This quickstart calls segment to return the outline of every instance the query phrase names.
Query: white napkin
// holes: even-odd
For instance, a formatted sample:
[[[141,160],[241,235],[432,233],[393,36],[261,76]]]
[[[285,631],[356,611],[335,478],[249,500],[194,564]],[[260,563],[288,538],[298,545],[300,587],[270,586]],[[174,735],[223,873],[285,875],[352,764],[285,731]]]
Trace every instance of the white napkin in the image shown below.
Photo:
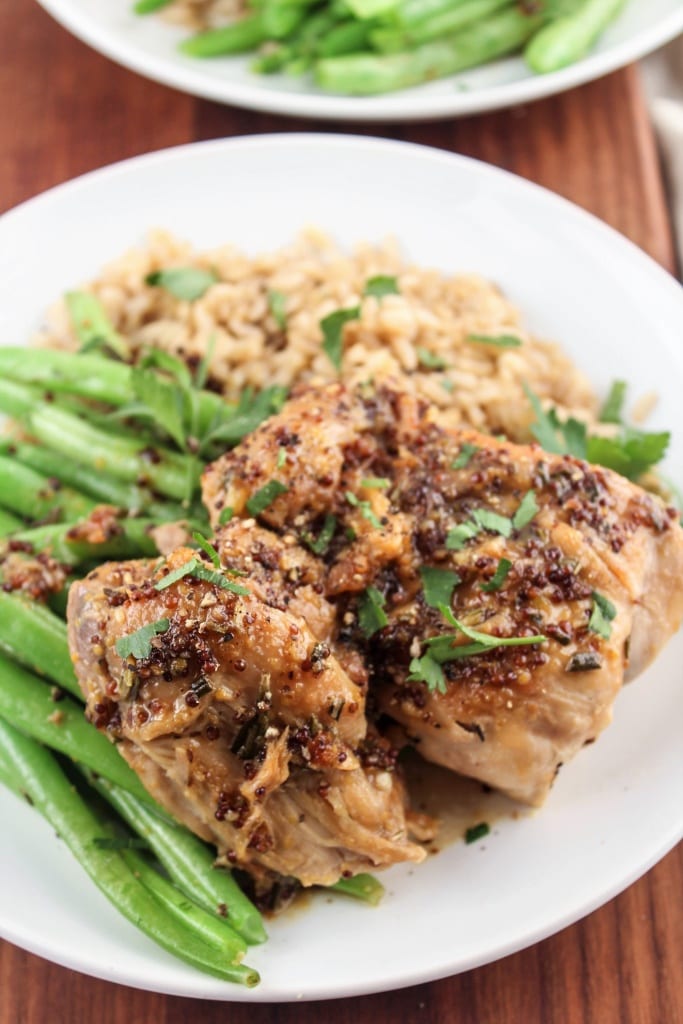
[[[649,95],[652,115],[659,141],[667,183],[679,256],[679,268],[683,273],[683,35],[645,61],[643,67],[645,84]]]

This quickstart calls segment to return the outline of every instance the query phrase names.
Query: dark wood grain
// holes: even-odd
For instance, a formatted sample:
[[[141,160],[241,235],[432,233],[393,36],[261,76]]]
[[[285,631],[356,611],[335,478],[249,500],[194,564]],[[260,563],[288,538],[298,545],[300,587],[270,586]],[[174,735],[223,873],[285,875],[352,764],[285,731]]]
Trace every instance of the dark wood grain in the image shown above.
[[[521,174],[577,202],[622,232],[667,268],[674,269],[672,239],[652,132],[640,90],[634,67],[567,94],[526,107],[474,118],[416,125],[333,125],[262,115],[196,100],[145,80],[110,63],[65,33],[31,0],[0,0],[0,209],[5,210],[39,192],[83,172],[136,154],[199,139],[274,131],[348,131],[410,140],[473,156]],[[683,1024],[683,851],[680,847],[620,896],[579,923],[519,954],[451,979],[393,993],[328,1003],[269,1006],[211,1004],[144,993],[98,981],[48,963],[6,943],[0,944],[0,1024],[174,1024],[201,1019],[202,1024],[316,1024],[323,1016],[328,1024],[442,1024]]]

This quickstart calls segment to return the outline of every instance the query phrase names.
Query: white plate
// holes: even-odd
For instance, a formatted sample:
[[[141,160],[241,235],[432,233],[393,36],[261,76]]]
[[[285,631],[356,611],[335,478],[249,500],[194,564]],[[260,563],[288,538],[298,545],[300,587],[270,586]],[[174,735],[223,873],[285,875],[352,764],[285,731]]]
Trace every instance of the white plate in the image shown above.
[[[43,7],[76,36],[115,61],[147,77],[192,94],[229,104],[281,114],[351,121],[408,121],[468,114],[515,105],[556,93],[606,74],[645,55],[683,31],[683,6],[680,0],[630,0],[622,15],[605,33],[590,56],[564,70],[544,76],[533,75],[521,59],[513,58],[413,89],[378,97],[351,98],[326,94],[315,88],[309,77],[254,75],[249,69],[251,57],[238,57],[201,61],[185,57],[177,51],[177,43],[188,34],[154,16],[142,18],[131,13],[132,0],[39,0]]]
[[[656,390],[662,395],[652,426],[674,430],[670,472],[682,483],[683,394],[683,289],[635,247],[585,213],[533,185],[482,164],[413,145],[354,137],[279,135],[200,144],[143,157],[77,179],[23,205],[0,220],[0,339],[23,344],[49,302],[144,236],[149,228],[163,225],[205,247],[231,240],[253,252],[287,242],[304,224],[319,224],[344,244],[396,234],[410,259],[448,271],[475,270],[497,281],[526,312],[529,328],[560,341],[601,389],[617,374],[633,382],[637,393]],[[168,957],[112,910],[38,816],[8,793],[0,792],[3,843],[0,876],[0,934],[21,946],[78,970],[125,984],[175,994],[227,1000],[286,1000],[334,997],[395,988],[445,976],[498,958],[547,936],[594,909],[636,879],[672,846],[682,833],[683,749],[680,738],[683,635],[676,637],[649,672],[619,695],[613,727],[562,771],[543,811],[526,819],[501,821],[483,844],[452,846],[417,869],[394,869],[386,875],[389,893],[380,909],[318,897],[304,910],[271,924],[271,941],[249,955],[264,981],[251,993],[204,976]],[[359,184],[349,192],[349,166]]]

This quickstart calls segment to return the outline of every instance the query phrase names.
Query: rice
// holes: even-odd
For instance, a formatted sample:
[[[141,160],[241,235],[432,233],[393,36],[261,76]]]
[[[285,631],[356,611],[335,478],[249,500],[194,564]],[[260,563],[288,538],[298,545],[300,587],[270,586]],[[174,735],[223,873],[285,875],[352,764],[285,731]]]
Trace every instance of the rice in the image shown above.
[[[163,349],[195,365],[211,350],[210,385],[235,400],[245,388],[327,382],[338,379],[338,372],[323,348],[320,320],[333,311],[360,306],[360,316],[345,325],[341,378],[350,385],[390,378],[433,403],[434,417],[446,426],[470,426],[519,441],[527,441],[533,416],[524,389],[525,384],[563,416],[572,415],[592,425],[596,420],[597,401],[585,377],[555,345],[528,335],[517,310],[493,283],[471,274],[450,275],[405,263],[395,242],[361,244],[347,253],[322,233],[310,229],[280,251],[251,256],[229,245],[213,251],[197,252],[189,244],[161,231],[152,234],[145,245],[130,251],[109,266],[88,287],[98,297],[117,330],[129,340],[134,352],[148,346]],[[194,302],[180,301],[164,289],[145,284],[145,277],[156,270],[191,266],[214,270],[219,280]],[[78,348],[64,302],[52,309],[37,342],[53,347]],[[399,294],[363,296],[368,279],[378,276],[395,277]],[[467,340],[474,334],[491,337],[516,336],[521,346],[506,348]],[[281,330],[271,309],[273,291],[285,297],[286,329]]]
[[[200,31],[228,24],[245,13],[247,6],[245,0],[173,0],[159,12],[167,22],[185,27],[193,31]]]

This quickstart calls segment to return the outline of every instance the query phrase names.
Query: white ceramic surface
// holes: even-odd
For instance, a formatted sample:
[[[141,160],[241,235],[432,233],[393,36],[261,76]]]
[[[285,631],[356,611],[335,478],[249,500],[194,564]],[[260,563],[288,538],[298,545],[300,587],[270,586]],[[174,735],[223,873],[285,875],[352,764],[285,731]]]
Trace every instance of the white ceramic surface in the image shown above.
[[[674,430],[668,472],[682,485],[683,423],[683,289],[639,250],[585,213],[533,185],[477,162],[406,144],[354,137],[277,135],[195,145],[140,158],[85,176],[28,202],[0,219],[0,336],[5,344],[24,343],[50,302],[156,227],[163,225],[205,247],[230,240],[253,252],[287,242],[304,224],[320,225],[344,244],[395,234],[410,259],[448,271],[477,271],[498,282],[524,311],[530,329],[559,341],[601,390],[617,375],[633,382],[632,397],[656,389],[661,397],[651,426]],[[562,771],[544,809],[529,817],[499,822],[486,840],[471,846],[456,844],[415,869],[394,869],[385,875],[389,895],[378,909],[323,897],[272,924],[270,942],[249,954],[264,981],[251,993],[197,973],[159,950],[108,906],[43,820],[8,793],[0,790],[0,934],[19,945],[72,968],[129,985],[176,994],[227,1000],[287,1000],[333,997],[390,989],[438,978],[491,961],[543,938],[587,913],[630,884],[674,845],[683,830],[683,747],[681,740],[683,636],[679,634],[647,673],[619,694],[613,726]],[[357,183],[350,191],[349,166]]]
[[[192,94],[228,104],[280,114],[337,120],[364,121],[407,121],[469,114],[527,102],[565,90],[605,74],[645,55],[683,31],[683,3],[679,0],[631,0],[617,21],[610,26],[589,56],[564,70],[544,76],[533,75],[521,59],[512,58],[419,87],[379,97],[344,97],[323,93],[314,86],[309,77],[297,78],[285,75],[259,76],[249,71],[251,56],[200,61],[183,56],[177,49],[178,42],[188,34],[156,17],[137,17],[131,12],[132,0],[39,0],[42,6],[75,35],[111,59],[147,77]]]

